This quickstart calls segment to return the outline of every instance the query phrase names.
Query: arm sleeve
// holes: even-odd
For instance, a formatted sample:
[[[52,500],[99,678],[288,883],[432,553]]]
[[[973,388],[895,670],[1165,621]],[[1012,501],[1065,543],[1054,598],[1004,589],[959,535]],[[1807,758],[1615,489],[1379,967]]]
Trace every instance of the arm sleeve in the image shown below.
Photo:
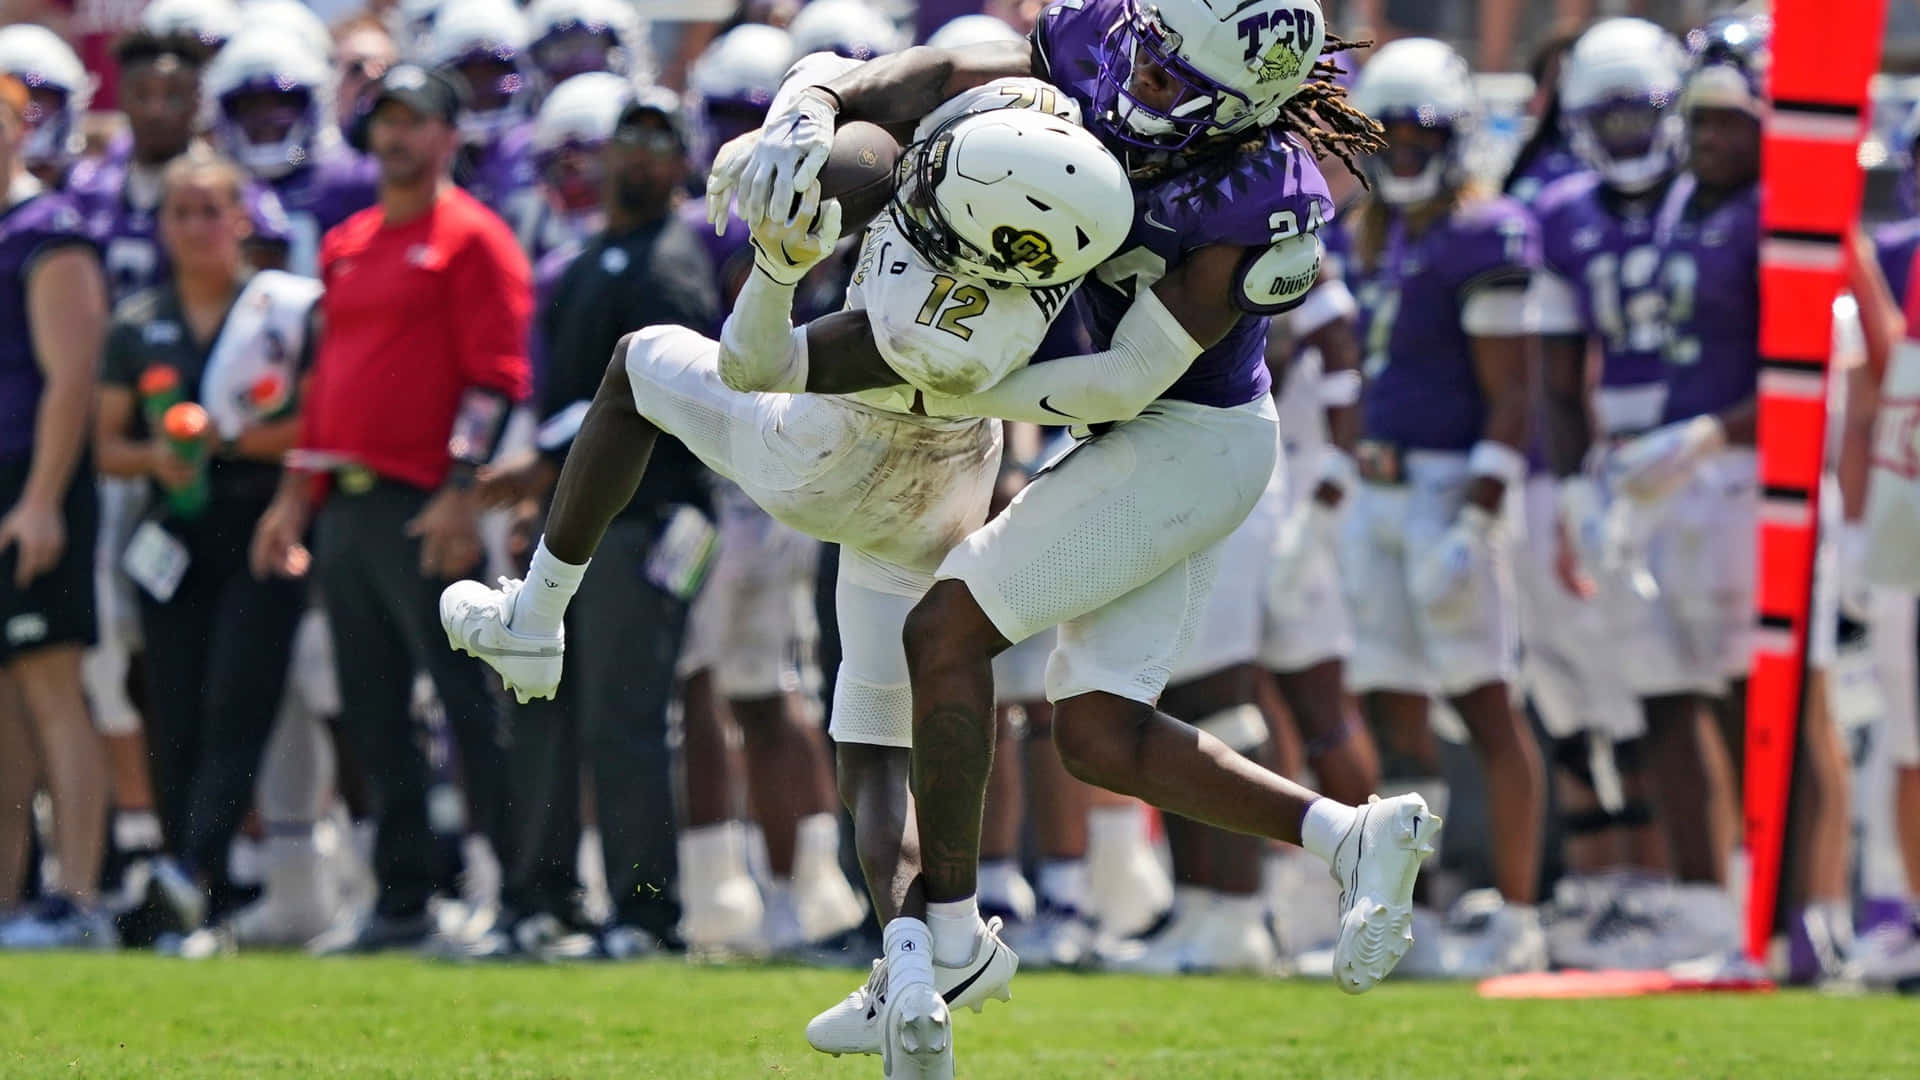
[[[806,328],[794,328],[791,322],[794,288],[780,284],[756,268],[749,275],[721,331],[718,364],[721,381],[731,389],[742,392],[763,391],[797,393],[805,390],[807,365]]]
[[[449,283],[456,306],[454,324],[456,359],[466,385],[494,391],[516,402],[525,400],[530,392],[531,370],[526,350],[532,306],[532,274],[526,258],[505,229],[477,231],[449,265]]]
[[[1173,384],[1203,351],[1151,290],[1143,290],[1119,321],[1107,350],[1031,365],[1013,373],[985,391],[954,398],[927,397],[926,410],[933,415],[996,418],[1048,425],[1101,423],[1131,419]]]

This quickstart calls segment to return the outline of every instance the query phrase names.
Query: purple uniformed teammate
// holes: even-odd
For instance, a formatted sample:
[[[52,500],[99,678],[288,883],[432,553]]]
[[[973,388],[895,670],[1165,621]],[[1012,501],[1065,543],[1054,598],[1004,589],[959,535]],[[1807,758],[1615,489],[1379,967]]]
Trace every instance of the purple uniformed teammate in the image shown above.
[[[1642,877],[1631,870],[1659,865],[1645,773],[1647,723],[1672,722],[1674,680],[1658,644],[1636,632],[1646,601],[1629,571],[1607,555],[1605,504],[1601,488],[1586,468],[1591,443],[1613,444],[1657,427],[1663,413],[1666,294],[1654,220],[1675,180],[1686,137],[1678,103],[1687,57],[1676,40],[1651,22],[1625,18],[1602,21],[1581,37],[1565,61],[1560,94],[1573,144],[1593,170],[1549,184],[1534,200],[1544,244],[1544,270],[1534,281],[1533,299],[1543,349],[1543,436],[1551,469],[1533,478],[1528,490],[1528,548],[1519,576],[1526,640],[1522,671],[1552,746],[1568,844],[1568,875],[1556,892],[1556,920],[1549,944],[1555,964],[1583,968],[1624,963],[1660,966],[1656,937],[1589,933],[1616,901],[1646,910],[1645,896],[1619,897]],[[1619,775],[1619,795],[1603,800],[1594,777],[1608,770]],[[1597,390],[1588,373],[1589,348],[1596,345],[1600,368]]]
[[[28,89],[20,79],[0,73],[0,328],[0,524],[0,679],[21,691],[0,696],[0,723],[29,737],[40,750],[40,772],[54,807],[53,851],[61,862],[63,891],[0,925],[0,948],[110,947],[118,940],[112,921],[95,906],[106,826],[108,780],[104,753],[82,690],[81,654],[95,639],[93,554],[97,513],[94,487],[87,466],[88,423],[107,314],[105,287],[97,255],[76,209],[64,194],[48,192],[26,170]],[[31,827],[25,801],[9,798],[0,807],[0,830],[18,837]],[[15,755],[0,762],[12,782],[33,783],[32,765]],[[0,891],[19,897],[22,865],[0,867]]]
[[[208,67],[203,86],[214,107],[213,137],[220,149],[240,163],[255,180],[273,190],[287,216],[289,235],[286,269],[307,276],[316,275],[320,236],[352,214],[372,204],[375,197],[375,164],[342,144],[330,113],[333,75],[325,58],[313,55],[299,40],[273,28],[246,29],[232,39]]]
[[[1550,40],[1538,49],[1530,65],[1530,73],[1537,89],[1528,109],[1534,119],[1534,126],[1509,167],[1501,190],[1524,203],[1532,204],[1543,189],[1562,177],[1584,171],[1589,167],[1575,151],[1565,130],[1561,89],[1563,62],[1577,38],[1563,35]]]
[[[1078,104],[1088,126],[1122,157],[1135,181],[1136,216],[1128,241],[1077,292],[1098,352],[1029,365],[978,394],[923,402],[929,414],[989,416],[1100,430],[1022,492],[1006,511],[954,549],[908,620],[905,640],[914,715],[912,772],[925,904],[903,893],[889,902],[909,907],[887,924],[885,973],[809,1026],[873,1027],[867,1049],[886,1044],[896,1068],[912,1075],[952,1075],[945,1009],[904,1019],[890,1007],[885,1031],[869,1018],[887,996],[926,983],[945,991],[991,978],[997,993],[1011,975],[974,899],[981,807],[995,734],[990,657],[1042,628],[1061,627],[1046,679],[1062,759],[1078,777],[1207,823],[1298,843],[1335,866],[1345,886],[1334,974],[1343,990],[1363,992],[1388,973],[1407,947],[1412,879],[1439,823],[1416,796],[1347,808],[1272,775],[1153,706],[1213,582],[1212,548],[1247,516],[1275,468],[1274,415],[1264,361],[1265,317],[1295,304],[1318,279],[1318,228],[1333,210],[1313,155],[1376,149],[1378,129],[1348,107],[1319,60],[1325,30],[1313,0],[1253,0],[1224,17],[1198,0],[1170,0],[1150,9],[1128,0],[1062,0],[1036,23],[1032,46],[910,51],[877,60],[804,93],[766,123],[753,150],[711,180],[716,191],[736,190],[747,220],[787,216],[826,158],[837,117],[904,125],[955,93],[1005,75],[1040,73]],[[1081,241],[1000,230],[977,256],[1044,270],[1055,246]],[[959,241],[903,212],[894,217],[934,250]],[[897,789],[861,794],[894,802],[904,795],[905,776]]]
[[[1465,722],[1488,781],[1497,903],[1469,934],[1438,952],[1444,971],[1466,975],[1540,969],[1546,963],[1544,934],[1534,905],[1544,796],[1538,749],[1509,695],[1516,671],[1517,614],[1512,577],[1513,526],[1526,473],[1530,345],[1524,292],[1540,257],[1537,226],[1522,204],[1479,188],[1468,180],[1463,155],[1479,110],[1469,68],[1451,48],[1433,39],[1398,40],[1375,53],[1355,83],[1354,102],[1385,125],[1390,148],[1368,160],[1374,198],[1348,223],[1348,280],[1359,299],[1366,385],[1357,457],[1362,482],[1348,513],[1343,555],[1357,638],[1348,678],[1378,731],[1403,748],[1421,752],[1432,696],[1444,696]]]
[[[1657,596],[1637,634],[1660,651],[1670,683],[1662,705],[1671,715],[1649,712],[1652,787],[1669,844],[1671,870],[1680,883],[1665,931],[1694,955],[1729,954],[1739,945],[1739,915],[1725,886],[1726,868],[1709,841],[1717,792],[1697,720],[1710,701],[1723,698],[1730,717],[1743,712],[1753,616],[1758,502],[1757,460],[1759,157],[1767,43],[1764,19],[1718,21],[1696,36],[1703,46],[1681,97],[1689,134],[1688,169],[1669,188],[1654,218],[1654,242],[1661,252],[1656,277],[1663,292],[1665,393],[1660,427],[1619,447],[1607,462],[1607,483],[1640,526],[1640,543]]]
[[[459,121],[464,144],[454,167],[455,181],[509,223],[525,217],[529,203],[537,199],[532,133],[531,106],[535,99],[533,66],[527,55],[531,32],[518,8],[492,0],[451,0],[440,8],[424,50],[426,62],[456,72],[468,89]]]

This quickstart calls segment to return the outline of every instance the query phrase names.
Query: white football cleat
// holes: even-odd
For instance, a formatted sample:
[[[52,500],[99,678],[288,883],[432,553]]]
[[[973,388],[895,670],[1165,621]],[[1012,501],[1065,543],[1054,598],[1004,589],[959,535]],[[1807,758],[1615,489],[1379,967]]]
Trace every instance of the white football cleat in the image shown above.
[[[934,987],[924,982],[903,987],[884,1009],[883,1076],[888,1080],[952,1080],[955,1074],[950,1014],[947,1003]]]
[[[884,1017],[888,1004],[888,966],[884,959],[875,961],[868,983],[810,1021],[806,1029],[807,1040],[816,1050],[834,1055],[882,1053],[887,1033]],[[1010,983],[1019,966],[1018,956],[998,937],[1002,922],[996,917],[985,924],[977,935],[975,956],[969,963],[956,967],[934,964],[935,986],[948,1008],[969,1008],[979,1013],[988,999],[1010,1000]]]
[[[1384,800],[1372,795],[1367,804],[1357,808],[1355,820],[1336,848],[1330,872],[1341,888],[1341,929],[1335,945],[1333,973],[1337,986],[1346,993],[1357,994],[1370,990],[1390,973],[1411,944],[1412,895],[1421,862],[1434,852],[1433,841],[1443,822],[1416,792]]]
[[[508,626],[522,581],[502,577],[497,589],[469,579],[452,583],[442,593],[439,605],[441,622],[451,648],[480,659],[497,672],[522,705],[536,698],[554,698],[562,674],[564,651],[564,630],[551,637],[518,634]]]

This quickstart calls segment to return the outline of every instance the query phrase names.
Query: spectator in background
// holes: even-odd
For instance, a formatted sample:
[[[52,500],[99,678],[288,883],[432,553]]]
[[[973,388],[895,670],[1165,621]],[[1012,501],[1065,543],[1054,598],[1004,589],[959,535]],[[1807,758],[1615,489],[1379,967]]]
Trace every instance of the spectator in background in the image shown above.
[[[115,940],[112,924],[93,907],[106,827],[106,762],[81,689],[81,658],[94,636],[92,558],[97,504],[85,461],[85,428],[106,316],[106,297],[98,256],[72,204],[61,194],[44,192],[24,168],[26,86],[16,78],[0,74],[0,179],[7,184],[0,226],[0,392],[0,550],[0,779],[0,904],[18,899],[24,873],[30,798],[37,781],[52,797],[53,847],[60,864],[60,894],[0,929],[0,947],[99,946]]]
[[[676,941],[674,790],[667,739],[667,713],[688,605],[713,533],[712,510],[703,468],[679,442],[666,438],[632,501],[612,525],[568,614],[571,642],[561,689],[555,699],[530,702],[514,711],[509,765],[519,861],[508,865],[503,898],[513,920],[485,946],[490,955],[547,952],[566,929],[588,927],[576,907],[580,889],[574,870],[582,763],[590,769],[614,912],[611,927],[601,935],[602,953],[618,960]],[[480,496],[492,504],[545,498],[622,336],[645,326],[675,324],[707,332],[722,319],[711,263],[690,224],[672,211],[688,169],[688,122],[675,95],[655,87],[620,112],[612,137],[601,149],[605,228],[580,246],[549,289],[537,323],[547,365],[541,374],[539,451],[485,474]]]
[[[162,174],[158,230],[174,271],[171,282],[136,295],[120,307],[108,338],[95,427],[96,453],[102,473],[152,482],[154,507],[129,551],[184,555],[184,571],[172,577],[164,560],[128,559],[142,589],[140,612],[147,648],[147,743],[164,834],[204,892],[187,922],[220,921],[244,898],[227,877],[227,854],[252,793],[254,777],[282,694],[294,632],[304,608],[302,586],[287,578],[254,579],[246,561],[253,528],[277,489],[280,460],[299,431],[294,390],[305,362],[308,318],[320,292],[317,283],[277,271],[249,272],[244,259],[246,174],[230,161],[197,152],[175,159]],[[161,424],[153,423],[170,397],[178,401]],[[196,411],[205,424],[197,431],[189,426]]]
[[[420,945],[430,934],[426,902],[448,876],[447,849],[436,841],[427,808],[428,763],[413,730],[408,697],[415,670],[430,672],[457,742],[473,823],[507,866],[515,855],[499,827],[502,763],[499,713],[480,664],[447,651],[434,611],[443,585],[475,570],[482,556],[472,486],[476,467],[490,459],[512,402],[527,396],[531,272],[505,224],[451,182],[450,169],[458,143],[459,89],[444,76],[410,63],[389,70],[374,93],[363,131],[380,169],[379,202],[330,232],[322,245],[322,331],[306,400],[297,468],[289,469],[254,538],[252,558],[257,575],[297,572],[309,523],[315,526],[313,566],[334,631],[345,737],[364,767],[378,835],[374,859],[381,890],[371,921],[323,948],[359,951]]]

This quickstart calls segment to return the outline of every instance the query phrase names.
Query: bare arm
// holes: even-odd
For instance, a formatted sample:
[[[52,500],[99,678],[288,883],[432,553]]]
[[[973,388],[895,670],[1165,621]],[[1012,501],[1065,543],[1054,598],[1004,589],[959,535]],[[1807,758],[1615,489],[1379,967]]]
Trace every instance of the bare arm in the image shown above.
[[[1586,369],[1587,342],[1583,336],[1553,335],[1540,338],[1542,360],[1541,373],[1545,404],[1544,444],[1549,465],[1556,477],[1566,477],[1579,472],[1592,441],[1593,425]]]
[[[1352,318],[1340,318],[1327,323],[1303,339],[1303,344],[1317,349],[1321,355],[1323,378],[1345,371],[1351,371],[1358,375],[1361,370],[1361,351]],[[1350,454],[1354,451],[1362,423],[1357,397],[1351,405],[1327,405],[1325,412],[1329,440],[1333,445]]]
[[[840,120],[863,120],[886,126],[914,123],[953,96],[998,78],[1029,75],[1039,70],[1029,43],[1001,42],[948,50],[918,46],[868,62],[828,82],[824,87],[837,102]]]
[[[1488,416],[1482,435],[1482,441],[1498,443],[1518,452],[1524,452],[1531,377],[1528,369],[1530,338],[1523,336],[1477,336],[1470,339],[1475,372],[1482,393],[1488,402]],[[1468,495],[1470,501],[1491,512],[1497,512],[1505,492],[1505,483],[1497,477],[1482,473],[1475,476]]]
[[[107,323],[106,287],[98,259],[90,251],[75,247],[47,253],[32,271],[27,283],[27,300],[35,354],[44,376],[44,389],[38,407],[35,450],[22,500],[53,508],[63,499],[88,439],[87,422],[96,384],[96,373]]]
[[[136,405],[134,392],[124,386],[104,385],[98,391],[94,430],[95,465],[103,474],[123,478],[146,477],[151,471],[150,442],[132,439],[128,434]]]

